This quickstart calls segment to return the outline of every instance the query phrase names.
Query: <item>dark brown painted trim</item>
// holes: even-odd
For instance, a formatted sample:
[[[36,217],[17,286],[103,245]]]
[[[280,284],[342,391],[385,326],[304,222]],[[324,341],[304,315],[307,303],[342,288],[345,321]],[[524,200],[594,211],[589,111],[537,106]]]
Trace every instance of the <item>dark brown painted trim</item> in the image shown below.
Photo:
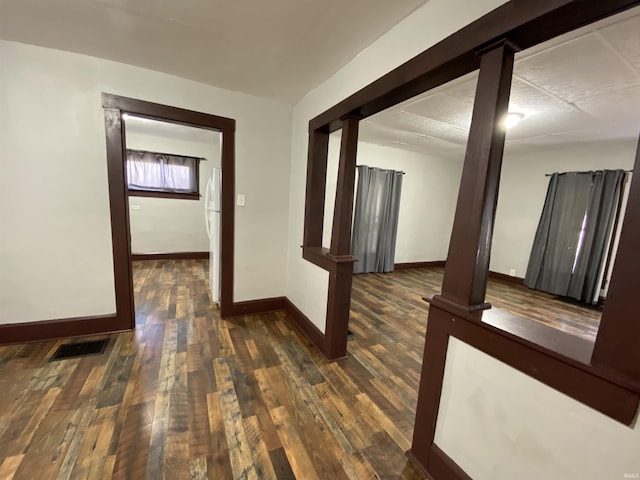
[[[640,383],[640,329],[638,297],[638,272],[640,272],[640,252],[638,248],[640,244],[640,174],[634,174],[631,179],[626,210],[610,284],[602,315],[592,359],[594,364],[623,374]],[[634,166],[634,172],[640,172],[640,139],[639,137]]]
[[[221,317],[233,315],[234,244],[235,188],[235,120],[218,116],[111,94],[102,93],[102,103],[105,113],[107,152],[109,179],[112,237],[114,256],[114,272],[116,287],[116,299],[117,315],[126,326],[121,329],[134,328],[133,300],[128,199],[125,175],[126,145],[122,115],[126,113],[142,117],[221,132],[222,137],[221,163],[223,172],[222,181],[221,224]]]
[[[442,287],[442,297],[468,311],[478,311],[490,307],[485,300],[494,219],[497,202],[503,151],[506,129],[502,128],[501,119],[506,115],[508,108],[515,50],[507,40],[485,51],[482,55],[465,158]]]
[[[593,367],[574,361],[569,361],[561,356],[538,345],[529,344],[522,337],[523,331],[513,335],[490,324],[481,324],[470,315],[466,318],[449,309],[447,303],[439,305],[435,296],[431,301],[419,391],[413,442],[408,456],[435,479],[465,479],[464,472],[455,470],[455,463],[450,464],[433,448],[448,346],[450,337],[457,338],[471,346],[620,422],[629,425],[634,421],[640,400],[640,385],[624,384],[605,370],[594,371]],[[483,312],[483,316],[488,315],[491,311]]]
[[[309,132],[308,160],[306,190],[303,247],[320,247],[322,244],[324,209],[324,202],[326,191],[327,159],[329,140],[329,134],[317,131]]]
[[[293,321],[293,323],[316,347],[324,356],[323,348],[325,336],[296,305],[287,298],[285,298],[285,308],[287,313]]]
[[[232,313],[227,316],[230,317],[248,315],[253,315],[286,309],[286,304],[285,297],[272,297],[274,298],[269,298],[246,301],[236,302],[233,305]]]
[[[489,271],[489,277],[521,285],[524,285],[524,278],[513,276],[499,272]]]
[[[0,345],[34,342],[58,339],[63,338],[93,335],[111,333],[127,330],[114,328],[117,319],[115,315],[105,315],[103,316],[91,316],[21,323],[7,324],[0,325]]]
[[[183,252],[161,253],[146,253],[142,254],[140,253],[131,255],[131,260],[134,261],[157,260],[174,260],[197,259],[209,259],[210,252],[205,252],[201,251],[199,252]]]
[[[431,447],[429,457],[429,470],[428,474],[435,479],[462,480],[472,480],[472,478],[463,470],[443,451],[434,443]]]
[[[200,193],[183,193],[163,191],[164,192],[148,190],[128,189],[128,196],[132,197],[140,197],[163,198],[173,199],[188,200],[200,200],[201,196]]]
[[[428,268],[443,267],[447,264],[445,260],[438,261],[415,262],[399,263],[394,264],[394,270],[410,269],[417,268]]]
[[[116,330],[126,330],[135,328],[135,319],[133,289],[133,276],[130,258],[130,244],[129,213],[125,174],[124,155],[125,133],[120,111],[113,108],[104,108],[105,124],[106,149],[108,180],[112,246],[116,310],[116,320],[111,329]]]

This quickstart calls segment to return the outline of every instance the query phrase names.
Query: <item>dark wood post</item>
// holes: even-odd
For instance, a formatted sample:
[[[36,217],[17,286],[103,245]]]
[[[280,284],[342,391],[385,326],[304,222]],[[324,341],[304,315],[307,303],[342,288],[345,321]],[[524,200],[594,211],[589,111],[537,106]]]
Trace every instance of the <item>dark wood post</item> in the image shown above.
[[[330,249],[331,256],[350,255],[351,247],[351,234],[356,164],[358,137],[359,118],[352,116],[343,117],[343,123],[336,191],[333,224]]]
[[[354,116],[347,116],[342,119],[343,123],[334,213],[330,250],[327,257],[335,263],[329,274],[329,282],[325,339],[325,355],[330,361],[346,357],[349,316],[354,258],[350,255],[351,245],[351,233],[358,134],[359,118]]]
[[[329,132],[318,130],[314,130],[309,133],[307,184],[305,211],[304,233],[303,246],[308,247],[322,246],[322,236],[326,182],[327,162],[329,138]]]
[[[432,297],[431,302],[416,414],[416,418],[412,445],[408,455],[427,471],[437,468],[430,461],[439,407],[448,341],[448,334],[437,326],[451,316],[450,312],[462,313],[467,317],[471,311],[479,311],[490,306],[484,303],[492,234],[505,135],[502,119],[507,114],[515,49],[510,43],[503,41],[481,51],[481,62],[470,131],[454,223],[445,271],[442,294]]]
[[[609,290],[607,296],[592,357],[592,363],[628,376],[636,382],[640,382],[640,324],[637,299],[639,294],[640,253],[640,140],[639,138],[634,168],[634,172],[631,182],[624,221]]]
[[[481,63],[465,159],[440,300],[469,312],[486,309],[491,306],[484,302],[488,272],[493,228],[506,130],[502,121],[507,114],[515,49],[509,42],[503,41],[482,51]]]

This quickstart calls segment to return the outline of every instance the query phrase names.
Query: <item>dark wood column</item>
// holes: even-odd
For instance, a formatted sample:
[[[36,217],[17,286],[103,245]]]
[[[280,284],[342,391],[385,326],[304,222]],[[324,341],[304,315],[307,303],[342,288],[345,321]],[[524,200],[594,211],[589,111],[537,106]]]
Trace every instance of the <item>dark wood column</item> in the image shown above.
[[[337,360],[346,356],[351,293],[354,258],[350,255],[351,245],[351,233],[358,134],[359,118],[354,116],[347,116],[342,119],[343,123],[332,232],[330,249],[327,257],[335,264],[329,272],[329,281],[325,338],[325,355],[330,360]]]
[[[640,139],[639,139],[625,216],[609,291],[606,299],[592,358],[593,364],[621,373],[640,384],[640,326],[638,302],[640,263]]]
[[[322,236],[326,182],[327,162],[329,138],[329,131],[313,130],[309,134],[307,177],[307,185],[305,207],[305,214],[303,247],[318,247],[322,245]]]
[[[470,130],[454,222],[441,295],[439,299],[468,312],[483,310],[491,306],[484,302],[490,255],[491,244],[505,136],[506,132],[502,122],[508,109],[515,48],[510,42],[502,41],[481,52],[481,62]]]
[[[438,326],[453,316],[469,317],[474,310],[479,313],[490,305],[484,303],[492,234],[505,135],[505,130],[501,121],[507,113],[515,48],[505,40],[479,52],[481,62],[470,131],[454,223],[445,270],[442,294],[431,297],[425,347],[412,446],[408,454],[419,466],[434,474],[434,478],[451,478],[451,474],[446,474],[434,453],[433,445],[443,380],[448,342],[448,334]]]
[[[330,251],[332,256],[350,255],[351,247],[351,234],[355,177],[358,136],[359,118],[352,116],[348,116],[343,119],[343,123],[336,192]]]
[[[112,325],[112,330],[125,330],[135,328],[135,314],[133,296],[133,275],[130,257],[131,253],[131,246],[129,220],[128,197],[127,193],[123,147],[126,143],[124,126],[122,122],[120,109],[105,107],[104,111],[106,140],[107,144],[107,161],[110,207],[112,236],[113,261],[116,304],[116,325]],[[127,228],[122,228],[123,222]]]

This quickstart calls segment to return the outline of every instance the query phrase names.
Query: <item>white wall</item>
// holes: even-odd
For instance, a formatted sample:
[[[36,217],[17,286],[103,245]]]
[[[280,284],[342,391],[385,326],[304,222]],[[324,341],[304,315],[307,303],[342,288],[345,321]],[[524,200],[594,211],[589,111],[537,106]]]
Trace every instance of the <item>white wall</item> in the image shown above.
[[[168,136],[133,133],[127,128],[126,138],[127,148],[190,156],[207,159],[200,162],[200,182],[199,189],[201,196],[199,201],[167,198],[140,197],[130,196],[129,200],[130,214],[131,246],[133,254],[152,253],[199,252],[209,251],[209,243],[204,218],[205,213],[204,196],[207,183],[213,167],[220,167],[220,133],[211,131],[203,132],[208,140],[188,140],[172,138]]]
[[[506,150],[503,163],[493,241],[490,267],[492,271],[508,274],[510,269],[515,269],[515,276],[524,277],[536,230],[544,204],[549,180],[545,173],[607,169],[631,169],[635,159],[636,141],[612,141],[570,146],[562,148],[542,149],[533,153],[514,155]]]
[[[357,164],[374,167],[404,171],[398,224],[395,263],[441,261],[446,260],[455,211],[462,169],[462,161],[420,154],[399,149],[380,146],[361,142],[358,146]]]
[[[625,473],[640,475],[640,424],[637,420],[634,428],[619,423],[452,337],[449,342],[440,410],[437,419],[435,443],[475,480],[528,480],[577,478],[587,480],[623,479]]]
[[[430,0],[373,43],[335,74],[307,95],[294,109],[292,138],[289,228],[287,283],[287,297],[323,332],[325,328],[328,273],[301,258],[300,244],[302,246],[308,136],[308,124],[309,120],[434,44],[502,4],[503,0],[480,0],[472,2],[461,0]]]
[[[237,119],[236,144],[236,192],[247,194],[246,207],[236,209],[235,264],[235,301],[278,296],[285,294],[285,274],[290,153],[291,107],[281,103],[209,86],[148,70],[86,56],[12,42],[0,41],[0,122],[0,150],[3,154],[0,187],[1,262],[0,275],[0,323],[24,322],[114,313],[115,309],[103,113],[101,106],[101,92],[107,92],[229,117]]]

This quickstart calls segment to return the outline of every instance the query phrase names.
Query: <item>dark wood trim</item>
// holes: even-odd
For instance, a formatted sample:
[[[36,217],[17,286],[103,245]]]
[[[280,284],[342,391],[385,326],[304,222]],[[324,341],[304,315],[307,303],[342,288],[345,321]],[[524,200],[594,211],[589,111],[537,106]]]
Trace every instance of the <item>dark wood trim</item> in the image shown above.
[[[394,270],[410,269],[417,268],[426,268],[445,267],[447,261],[443,260],[438,261],[415,262],[399,263],[394,264]]]
[[[485,297],[492,237],[506,130],[502,126],[501,121],[507,113],[508,108],[515,49],[505,41],[484,52],[482,56],[467,147],[442,288],[442,297],[468,311],[478,311],[487,307]]]
[[[330,250],[330,254],[337,257],[351,254],[351,236],[355,180],[359,123],[359,118],[350,116],[343,119],[340,153],[337,177],[337,181]]]
[[[524,278],[523,278],[502,273],[493,271],[489,271],[489,277],[513,283],[520,285],[524,285]]]
[[[228,118],[106,93],[102,93],[102,103],[105,113],[106,135],[111,215],[112,239],[114,254],[114,273],[116,288],[117,317],[122,319],[122,329],[134,329],[134,311],[132,283],[130,230],[129,221],[128,194],[126,186],[125,161],[126,142],[124,132],[123,114],[131,114],[141,117],[221,132],[222,136],[221,164],[223,173],[222,180],[221,224],[221,301],[220,305],[221,317],[233,315],[234,250],[235,186],[235,119]]]
[[[303,246],[308,247],[321,247],[323,234],[323,225],[326,188],[327,162],[329,139],[329,134],[318,131],[310,131],[309,135],[308,158],[305,207],[304,232]]]
[[[233,304],[233,308],[228,317],[249,315],[253,315],[275,311],[281,310],[285,310],[287,306],[285,297],[272,297],[274,298],[269,298],[246,301],[236,302]]]
[[[461,472],[448,474],[442,468],[450,468],[443,459],[433,457],[434,440],[446,363],[447,351],[450,337],[454,337],[512,367],[622,423],[630,425],[635,418],[640,400],[640,385],[623,384],[606,370],[594,371],[593,367],[576,361],[571,361],[539,345],[535,345],[522,338],[522,332],[513,335],[489,323],[482,324],[471,315],[463,316],[448,308],[448,303],[440,304],[436,295],[431,301],[423,361],[423,366],[416,411],[416,420],[413,441],[409,455],[418,465],[435,479],[456,479]],[[483,312],[483,316],[496,313],[491,310]]]
[[[4,345],[53,340],[63,338],[94,335],[98,334],[115,333],[121,331],[128,330],[128,328],[122,329],[114,328],[117,324],[117,319],[115,315],[104,315],[102,316],[93,316],[51,320],[0,325],[0,345]]]
[[[189,200],[200,200],[201,196],[200,193],[186,193],[163,191],[143,190],[137,189],[133,189],[127,188],[128,196],[141,197],[164,198],[172,199]]]
[[[602,315],[592,361],[596,365],[624,374],[635,381],[640,382],[640,328],[638,298],[638,272],[640,272],[640,253],[638,249],[640,242],[640,174],[633,174],[631,181],[626,210],[610,285]],[[639,137],[633,171],[640,172],[640,139]]]
[[[318,350],[318,351],[324,355],[324,344],[325,336],[297,306],[287,298],[285,298],[285,309],[290,318],[293,320],[293,324],[297,327],[299,331],[305,335]]]
[[[201,252],[183,252],[161,253],[144,253],[132,254],[131,259],[133,261],[160,260],[174,260],[197,259],[209,259],[210,252],[199,251]]]
[[[429,470],[428,474],[435,479],[462,480],[471,480],[473,479],[434,443],[431,447],[429,457]]]
[[[116,310],[115,325],[111,326],[111,330],[126,330],[135,328],[135,319],[133,289],[133,276],[130,258],[131,252],[131,245],[129,223],[129,214],[124,157],[125,133],[120,111],[112,108],[104,108],[106,148],[111,228]]]

